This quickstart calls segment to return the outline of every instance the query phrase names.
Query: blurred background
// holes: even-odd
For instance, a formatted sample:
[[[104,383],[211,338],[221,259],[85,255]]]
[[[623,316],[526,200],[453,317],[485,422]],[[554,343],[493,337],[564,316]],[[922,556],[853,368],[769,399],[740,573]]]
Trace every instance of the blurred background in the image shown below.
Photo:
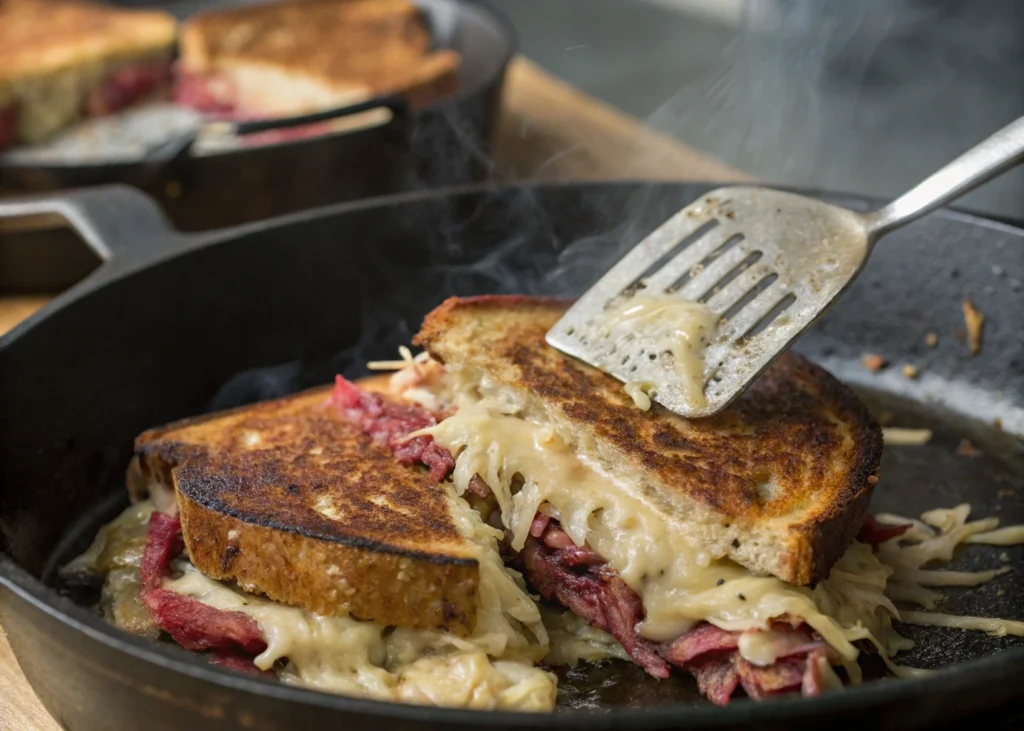
[[[1024,3],[1014,0],[491,0],[516,24],[524,54],[566,81],[762,180],[881,196],[895,196],[1024,111]],[[1024,220],[1024,169],[1015,170],[964,199],[960,206],[992,215]]]

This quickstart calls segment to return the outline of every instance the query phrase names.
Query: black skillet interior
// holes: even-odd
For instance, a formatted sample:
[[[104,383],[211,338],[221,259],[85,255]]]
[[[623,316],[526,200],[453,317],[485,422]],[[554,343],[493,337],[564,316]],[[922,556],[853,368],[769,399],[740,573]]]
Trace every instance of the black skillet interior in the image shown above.
[[[426,312],[448,295],[493,292],[578,294],[637,239],[707,187],[638,183],[525,187],[411,195],[326,209],[180,244],[181,252],[128,250],[55,306],[0,341],[0,546],[11,560],[0,558],[0,615],[23,667],[46,706],[71,727],[232,727],[279,728],[342,722],[355,729],[381,724],[425,728],[471,725],[550,727],[566,725],[815,728],[826,718],[904,729],[1005,709],[1024,695],[1019,679],[1024,655],[1020,639],[904,627],[920,643],[904,662],[931,668],[964,662],[922,681],[882,680],[813,701],[736,702],[722,710],[700,703],[688,679],[657,683],[624,664],[566,673],[562,685],[562,713],[540,719],[383,705],[281,687],[211,669],[186,653],[118,635],[90,613],[43,587],[56,563],[83,547],[92,528],[124,502],[122,478],[135,433],[178,417],[272,397],[328,381],[337,372],[360,376],[366,359],[393,357],[395,346],[408,342]],[[1024,307],[1024,232],[957,214],[939,213],[885,239],[851,292],[797,347],[859,389],[876,414],[898,426],[929,426],[937,435],[927,446],[887,448],[874,506],[908,515],[969,501],[977,516],[996,515],[1006,523],[1024,523],[1024,354],[1020,320]],[[949,591],[948,611],[1024,619],[1024,546],[994,549],[976,546],[958,554],[954,567],[1012,566],[1014,571],[978,589]],[[986,317],[982,353],[973,358],[962,340],[961,302],[966,293]],[[863,353],[881,353],[894,365],[877,375],[858,365]],[[955,455],[965,436],[983,452],[974,458]],[[900,374],[900,365],[914,364],[922,374],[914,381]],[[831,197],[839,203],[865,208],[863,199]],[[926,346],[928,332],[939,335],[936,348]]]

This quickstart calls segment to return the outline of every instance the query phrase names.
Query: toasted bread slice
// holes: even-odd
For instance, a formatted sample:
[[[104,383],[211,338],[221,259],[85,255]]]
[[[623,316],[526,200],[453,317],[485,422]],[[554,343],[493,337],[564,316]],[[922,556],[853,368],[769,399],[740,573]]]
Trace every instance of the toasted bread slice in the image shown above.
[[[510,393],[532,420],[551,425],[571,447],[613,470],[625,488],[701,539],[713,556],[730,558],[756,574],[773,575],[793,584],[808,585],[824,578],[854,539],[869,501],[882,452],[881,430],[854,393],[819,367],[793,354],[784,355],[729,410],[708,419],[688,421],[655,404],[649,412],[638,409],[619,381],[546,345],[545,334],[566,310],[566,302],[521,297],[491,296],[448,300],[428,315],[416,341],[469,385]]]
[[[193,77],[208,77],[207,94],[243,114],[280,115],[305,113],[355,103],[379,94],[403,93],[418,107],[457,89],[460,55],[451,50],[431,51],[431,34],[418,7],[408,0],[308,0],[304,2],[281,2],[199,14],[188,21],[182,27],[181,53],[183,72]]]
[[[445,487],[431,482],[424,467],[399,464],[386,445],[378,444],[341,416],[329,402],[329,389],[316,389],[290,397],[175,423],[143,433],[136,441],[137,466],[150,491],[174,489],[186,546],[192,563],[209,578],[237,581],[243,589],[323,615],[347,614],[382,624],[421,629],[445,628],[462,635],[474,629],[480,568],[469,545],[456,528]]]
[[[178,25],[172,15],[161,11],[125,9],[93,3],[68,0],[4,0],[0,5],[0,108],[11,107],[17,111],[17,133],[12,141],[37,142],[57,132],[102,103],[91,103],[90,95],[105,84],[112,74],[127,67],[138,68],[140,64],[162,63],[159,82],[168,81]]]

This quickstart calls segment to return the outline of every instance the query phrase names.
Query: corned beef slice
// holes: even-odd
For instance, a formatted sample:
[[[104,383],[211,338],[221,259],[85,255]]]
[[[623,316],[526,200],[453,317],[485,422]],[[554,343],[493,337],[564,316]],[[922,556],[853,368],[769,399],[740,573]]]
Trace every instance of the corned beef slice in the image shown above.
[[[90,116],[103,116],[131,106],[153,92],[169,85],[172,78],[172,64],[170,60],[154,60],[154,61],[134,63],[112,71],[102,83],[94,89],[85,100],[84,111]]]
[[[549,600],[558,602],[615,637],[634,661],[654,677],[667,677],[670,665],[689,671],[695,678],[702,693],[715,704],[724,705],[740,685],[750,697],[757,699],[803,689],[804,695],[815,695],[822,690],[816,663],[808,659],[824,652],[824,643],[816,639],[805,625],[795,629],[784,624],[774,625],[773,631],[792,634],[795,640],[786,657],[781,657],[770,667],[758,667],[743,659],[738,652],[739,632],[730,632],[703,622],[671,642],[658,645],[643,638],[636,629],[643,617],[642,600],[592,550],[575,546],[554,519],[539,515],[534,520],[524,550],[525,574],[540,594]]]
[[[872,514],[868,513],[864,517],[862,525],[857,537],[857,540],[863,543],[874,544],[878,544],[902,535],[912,527],[910,524],[892,525],[880,523]]]
[[[688,665],[688,669],[694,677],[701,693],[716,705],[722,706],[727,705],[732,695],[739,685],[740,681],[739,673],[735,667],[734,656],[730,654],[712,653],[693,661]]]
[[[220,99],[212,88],[213,80],[209,77],[188,72],[178,67],[177,72],[177,79],[174,89],[174,102],[179,105],[189,107],[204,113],[228,116],[234,109],[233,105]]]
[[[658,654],[654,644],[641,637],[635,628],[643,617],[641,598],[617,576],[605,566],[591,567],[584,566],[581,572],[577,565],[566,563],[563,559],[564,551],[553,549],[540,540],[531,536],[524,547],[523,554],[526,575],[540,594],[567,607],[577,615],[612,634],[635,662],[653,676],[661,678],[669,677],[670,667]]]
[[[824,689],[819,667],[819,659],[826,659],[827,655],[826,650],[823,648],[812,651],[808,656],[808,662],[807,669],[803,676],[801,688],[803,695],[810,697],[819,695]]]
[[[197,651],[215,648],[242,649],[252,657],[260,653],[268,647],[255,621],[243,613],[218,610],[194,599],[162,588],[162,580],[166,574],[169,561],[183,550],[180,518],[155,511],[151,517],[141,564],[142,598],[155,624],[165,631],[184,648]]]
[[[419,407],[388,402],[382,396],[363,392],[339,374],[331,398],[332,402],[349,420],[358,425],[361,430],[376,440],[386,443],[401,464],[423,463],[430,468],[431,479],[440,482],[451,473],[455,465],[455,461],[449,452],[436,444],[430,436],[423,436],[408,440],[404,439],[407,434],[438,423],[436,419],[429,411]]]
[[[688,664],[706,654],[723,652],[730,653],[738,648],[739,633],[726,631],[707,623],[699,625],[670,643],[666,643],[661,649],[661,654],[666,660],[675,665],[682,666]]]
[[[210,652],[208,657],[210,663],[246,674],[271,678],[275,677],[274,672],[261,670],[254,665],[251,657],[243,653],[229,650],[218,649]]]
[[[174,89],[174,101],[177,105],[191,108],[204,114],[234,122],[261,121],[269,118],[267,114],[243,110],[224,97],[222,92],[230,90],[230,83],[221,77],[191,73],[178,68],[177,73],[177,82]],[[277,129],[246,135],[242,139],[245,144],[270,144],[322,135],[332,131],[331,122],[325,121]]]

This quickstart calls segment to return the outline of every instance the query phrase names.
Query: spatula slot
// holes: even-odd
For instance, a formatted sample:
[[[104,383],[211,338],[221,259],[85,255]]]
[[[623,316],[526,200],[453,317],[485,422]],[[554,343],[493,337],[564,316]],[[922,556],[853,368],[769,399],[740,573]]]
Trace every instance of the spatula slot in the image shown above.
[[[698,279],[710,271],[713,264],[738,245],[745,237],[741,234],[733,234],[721,245],[697,264],[686,271],[669,286],[665,291],[671,294],[680,290],[690,282]]]
[[[742,345],[746,343],[763,332],[785,312],[796,300],[796,294],[788,293],[777,303],[751,328],[738,339],[737,344]]]
[[[715,219],[711,219],[683,238],[663,254],[650,265],[643,272],[621,291],[620,296],[629,297],[647,286],[646,280],[652,277],[691,245],[718,226],[719,222]],[[631,256],[637,253],[633,252]]]
[[[713,273],[717,276],[713,282],[711,275],[700,283],[703,288],[709,282],[710,286],[696,298],[699,303],[706,304],[716,294],[726,288],[730,283],[760,260],[763,255],[762,251],[754,251],[745,255],[740,262],[727,271],[725,275],[718,279],[717,272]],[[744,255],[744,251],[735,249],[734,256],[724,257],[717,264],[728,265],[733,259]]]
[[[772,272],[767,274],[756,283],[753,287],[748,290],[723,313],[723,317],[727,320],[731,320],[736,316],[749,304],[755,299],[778,279],[778,273]]]

